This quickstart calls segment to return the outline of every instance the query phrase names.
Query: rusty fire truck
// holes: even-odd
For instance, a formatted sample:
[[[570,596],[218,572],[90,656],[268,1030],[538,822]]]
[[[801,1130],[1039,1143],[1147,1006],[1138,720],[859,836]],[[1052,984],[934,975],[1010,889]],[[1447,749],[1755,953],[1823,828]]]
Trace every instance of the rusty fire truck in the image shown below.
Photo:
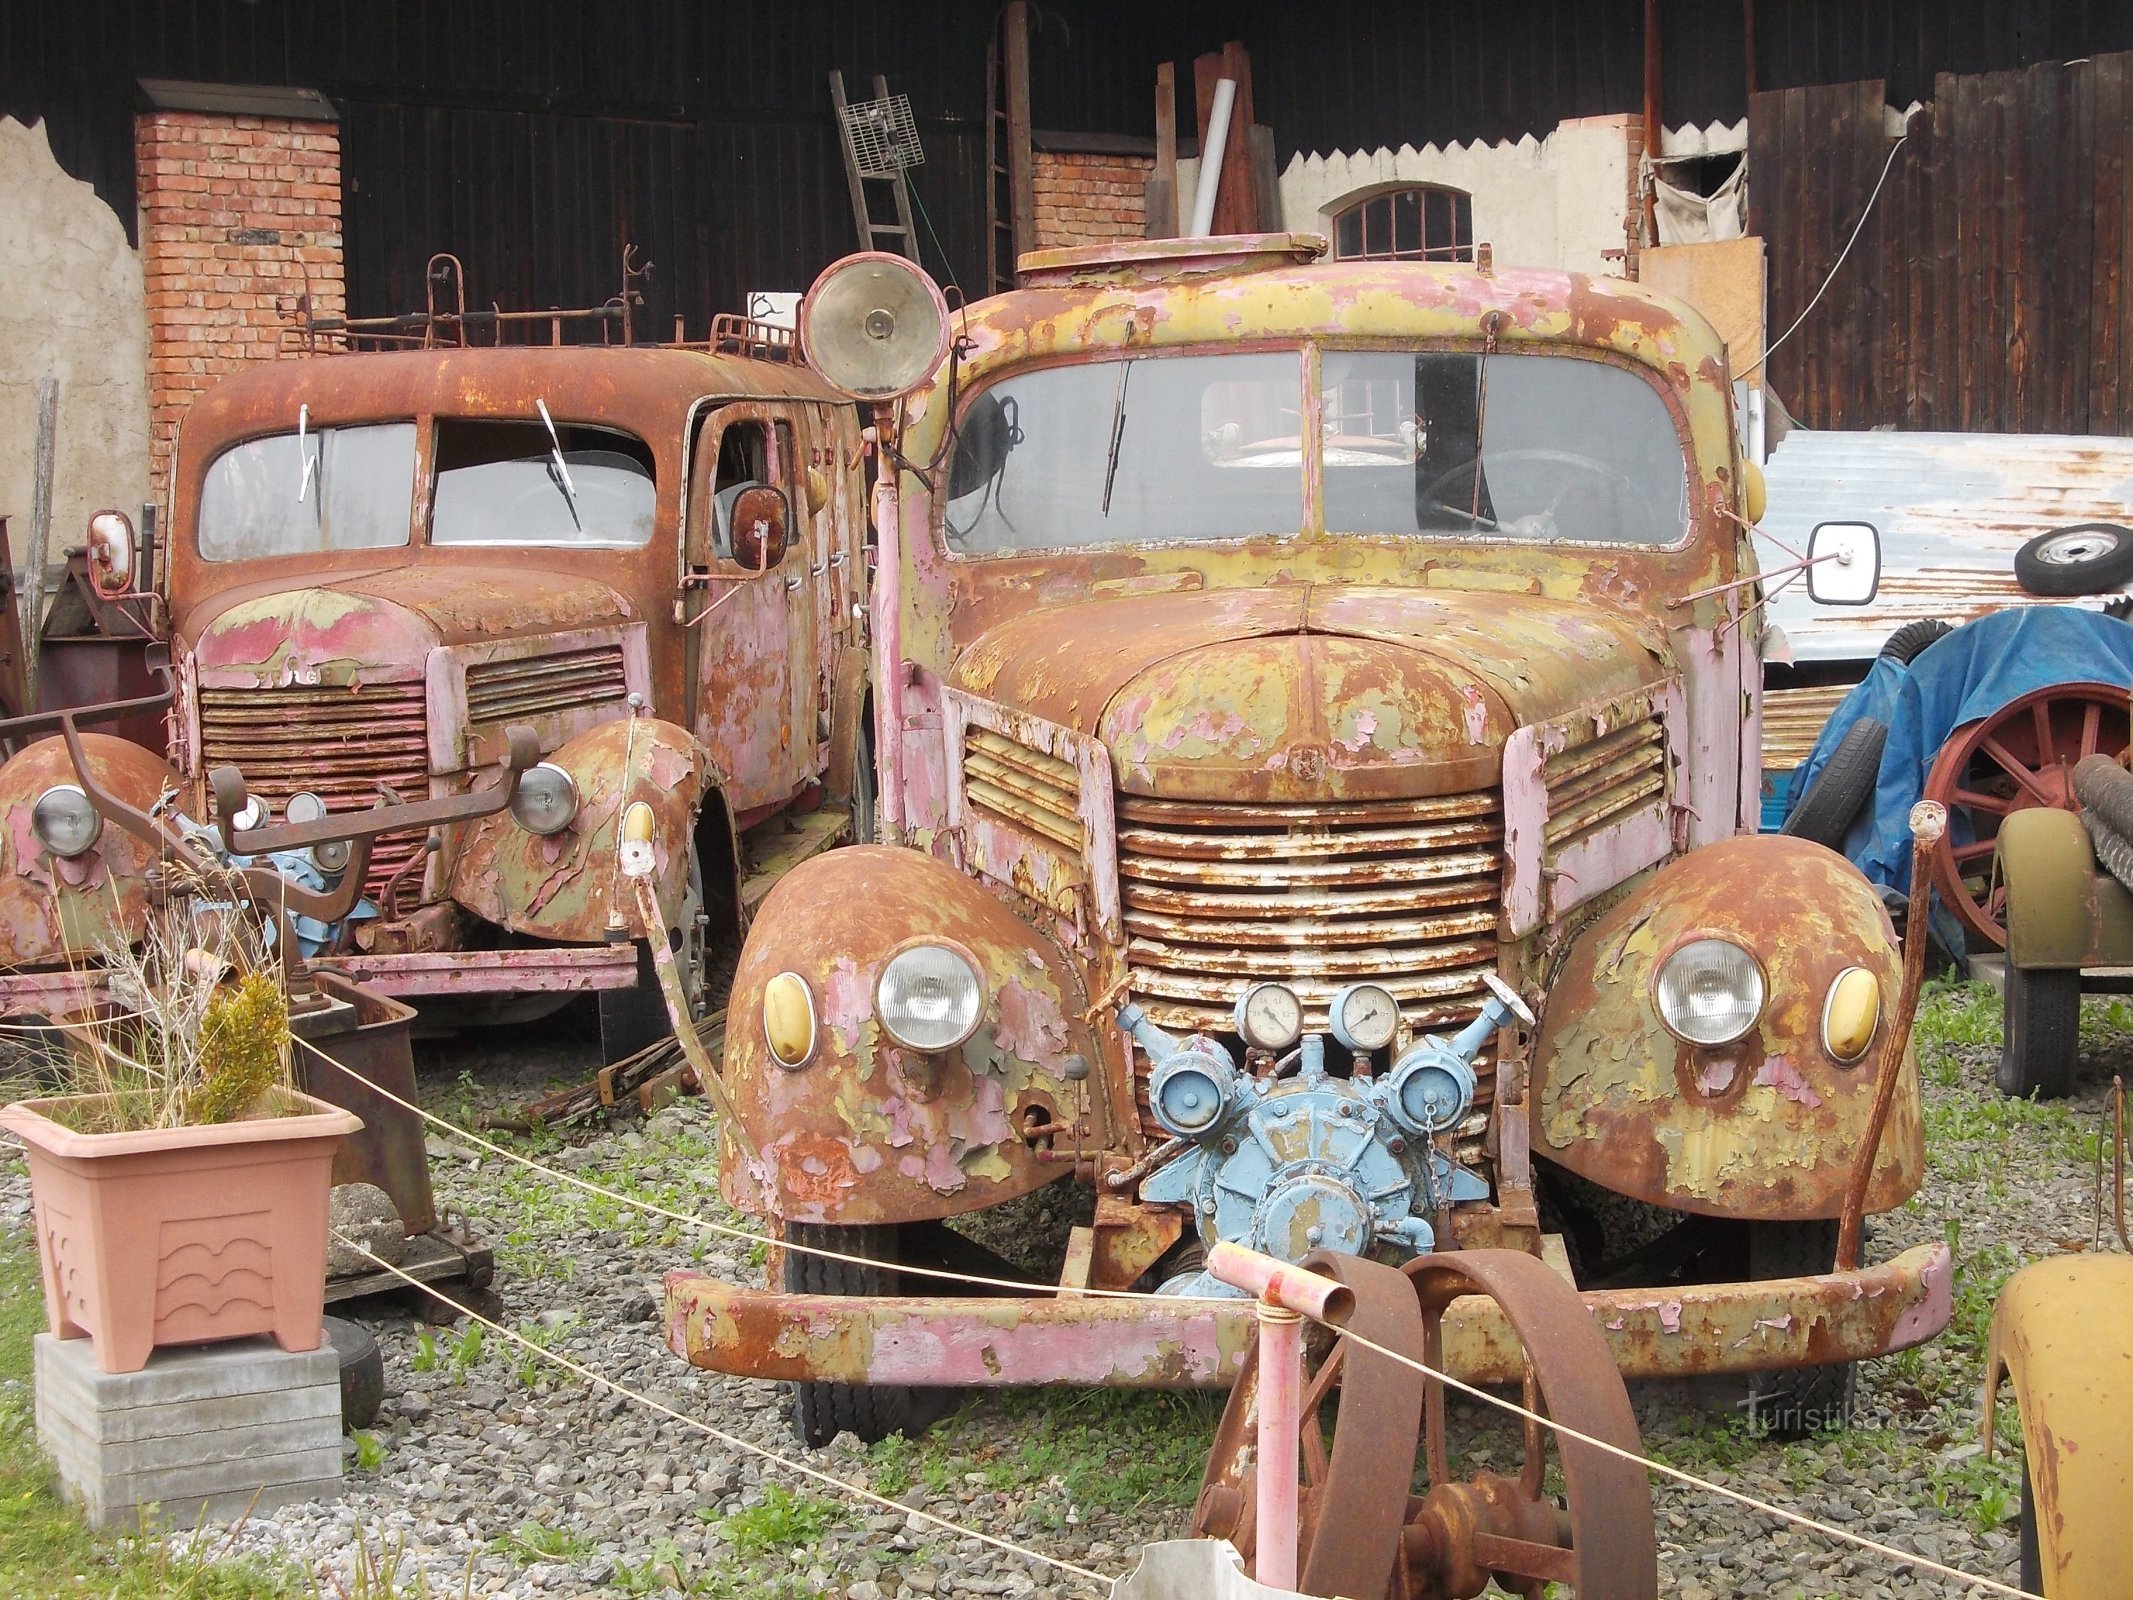
[[[1833,1272],[1836,1220],[1861,1159],[1867,1212],[1900,1206],[1923,1177],[1919,1087],[1893,1027],[1903,996],[1898,941],[1874,891],[1841,857],[1800,840],[1758,836],[1758,474],[1743,463],[1722,344],[1694,311],[1630,283],[1476,265],[1324,261],[1316,236],[1272,234],[1047,252],[1025,258],[1020,284],[931,329],[926,287],[893,261],[857,256],[824,274],[800,316],[810,362],[874,408],[886,469],[876,490],[875,703],[883,843],[826,852],[784,877],[751,923],[726,1014],[722,1190],[798,1248],[772,1253],[767,1288],[678,1273],[668,1280],[669,1341],[695,1364],[793,1385],[804,1439],[911,1427],[933,1386],[1225,1383],[1252,1315],[1201,1271],[1201,1250],[1227,1239],[1293,1262],[1322,1249],[1407,1261],[1424,1251],[1508,1245],[1572,1271],[1625,1374],[1744,1373],[1793,1427],[1839,1420],[1849,1362],[1929,1339],[1950,1315],[1950,1253],[1938,1243]],[[1067,1180],[1094,1191],[1053,1282],[962,1290],[923,1271],[1023,1277],[948,1224]],[[1469,1380],[1514,1382],[1524,1368],[1506,1322],[1485,1306],[1446,1319],[1444,1360]],[[1879,560],[1868,537],[1811,557],[1828,591],[1871,592]],[[1877,1158],[1861,1156],[1878,1084],[1892,1088]]]

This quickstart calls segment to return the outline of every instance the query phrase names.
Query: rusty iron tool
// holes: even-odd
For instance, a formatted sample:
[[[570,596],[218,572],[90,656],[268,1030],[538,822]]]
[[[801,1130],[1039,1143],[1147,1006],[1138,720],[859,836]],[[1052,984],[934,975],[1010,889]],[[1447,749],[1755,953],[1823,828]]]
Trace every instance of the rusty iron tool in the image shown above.
[[[1931,891],[1929,873],[1936,847],[1947,829],[1947,809],[1937,801],[1923,800],[1914,805],[1908,818],[1913,839],[1912,873],[1913,899],[1904,939],[1902,982],[1889,1040],[1882,1054],[1880,1078],[1862,1142],[1845,1192],[1836,1251],[1835,1269],[1844,1273],[1858,1268],[1866,1198],[1880,1142],[1906,1061],[1925,965]]]
[[[500,784],[468,793],[377,807],[365,812],[332,813],[307,823],[238,828],[231,821],[247,806],[246,782],[237,767],[225,765],[214,768],[208,778],[216,809],[216,824],[226,848],[232,855],[253,856],[421,829],[491,816],[506,809],[515,797],[520,774],[540,761],[539,739],[529,727],[515,723],[507,729],[507,751]]]

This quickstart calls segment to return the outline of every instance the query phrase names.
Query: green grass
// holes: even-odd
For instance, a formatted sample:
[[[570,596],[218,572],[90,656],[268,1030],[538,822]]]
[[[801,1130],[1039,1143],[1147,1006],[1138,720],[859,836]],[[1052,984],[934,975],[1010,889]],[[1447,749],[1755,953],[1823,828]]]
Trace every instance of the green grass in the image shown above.
[[[520,1524],[513,1532],[493,1542],[492,1547],[521,1565],[539,1562],[575,1562],[592,1553],[593,1545],[588,1538],[571,1529],[551,1527],[539,1522],[529,1520]]]
[[[970,1487],[1007,1496],[1048,1489],[1032,1510],[1041,1525],[1064,1528],[1069,1509],[1150,1514],[1151,1523],[1176,1521],[1197,1495],[1205,1459],[1225,1397],[1193,1391],[1033,1390],[1001,1392],[976,1401],[914,1441],[895,1436],[871,1448],[868,1459],[871,1488],[894,1497],[921,1483],[933,1495]]]
[[[153,1534],[127,1538],[96,1534],[58,1495],[52,1470],[37,1446],[31,1383],[31,1340],[44,1327],[41,1291],[35,1249],[21,1236],[0,1236],[0,1592],[16,1600],[41,1600],[92,1595],[99,1600],[285,1600],[314,1594],[312,1581],[292,1566],[276,1566],[251,1558],[215,1560],[213,1540],[201,1555],[177,1554]]]
[[[729,1515],[718,1524],[723,1537],[743,1559],[813,1547],[842,1516],[844,1508],[835,1502],[770,1484],[761,1503]]]

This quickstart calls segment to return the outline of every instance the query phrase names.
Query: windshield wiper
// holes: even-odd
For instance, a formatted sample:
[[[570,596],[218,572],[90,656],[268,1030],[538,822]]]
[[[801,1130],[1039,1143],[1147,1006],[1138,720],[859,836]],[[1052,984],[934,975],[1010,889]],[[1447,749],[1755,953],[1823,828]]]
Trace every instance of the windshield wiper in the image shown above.
[[[1120,362],[1120,371],[1116,386],[1101,504],[1101,515],[1108,517],[1115,479],[1119,464],[1125,420],[1125,399],[1132,361]]]
[[[551,460],[573,519],[574,527],[582,532],[583,526],[579,516],[574,487],[561,446],[558,432],[543,398],[537,398],[536,407],[551,440]]]

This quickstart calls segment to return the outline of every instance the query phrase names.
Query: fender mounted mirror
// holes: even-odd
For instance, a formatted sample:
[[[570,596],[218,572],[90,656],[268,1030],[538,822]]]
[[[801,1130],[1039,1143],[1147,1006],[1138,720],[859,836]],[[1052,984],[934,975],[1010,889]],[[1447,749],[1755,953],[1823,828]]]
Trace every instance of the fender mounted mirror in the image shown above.
[[[135,544],[133,525],[121,511],[106,509],[94,513],[89,519],[85,545],[89,575],[96,593],[102,598],[113,599],[129,594],[133,588]]]
[[[1828,522],[1817,525],[1810,535],[1805,567],[1809,597],[1817,605],[1864,606],[1877,597],[1881,563],[1878,533],[1874,525],[1858,522]]]
[[[751,486],[734,498],[731,514],[731,539],[735,563],[753,572],[766,572],[781,563],[788,543],[789,507],[783,491],[770,486]]]

